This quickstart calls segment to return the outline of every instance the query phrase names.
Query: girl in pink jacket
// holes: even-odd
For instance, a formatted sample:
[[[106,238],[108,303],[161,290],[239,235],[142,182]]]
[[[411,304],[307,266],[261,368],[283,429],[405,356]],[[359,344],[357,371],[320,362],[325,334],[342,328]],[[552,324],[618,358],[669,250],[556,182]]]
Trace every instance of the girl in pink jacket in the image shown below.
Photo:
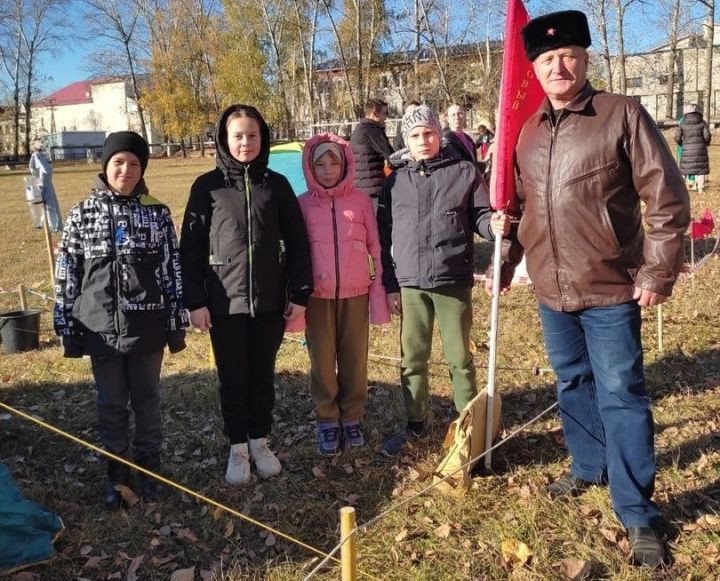
[[[355,161],[349,144],[335,135],[319,134],[306,143],[303,155],[303,169],[309,190],[298,198],[307,228],[311,249],[314,290],[305,312],[306,335],[311,364],[311,394],[316,405],[318,451],[325,455],[335,455],[341,447],[359,447],[365,443],[359,423],[364,413],[367,393],[368,322],[383,324],[391,321],[381,277],[380,246],[376,219],[371,200],[366,194],[354,187]],[[297,324],[287,330],[303,330]]]

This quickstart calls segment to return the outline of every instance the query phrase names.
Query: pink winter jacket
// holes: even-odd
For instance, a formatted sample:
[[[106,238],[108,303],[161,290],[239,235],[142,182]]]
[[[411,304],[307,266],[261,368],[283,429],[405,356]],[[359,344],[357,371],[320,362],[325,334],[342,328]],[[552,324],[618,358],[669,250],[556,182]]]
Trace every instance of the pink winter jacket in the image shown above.
[[[333,134],[318,134],[305,143],[303,155],[303,170],[309,190],[298,198],[307,229],[311,250],[314,291],[312,297],[324,299],[348,298],[369,294],[369,316],[371,324],[387,324],[391,318],[382,281],[379,238],[376,218],[371,200],[366,194],[354,187],[355,163],[350,144]],[[314,147],[324,141],[333,141],[343,148],[346,165],[345,176],[335,187],[327,189],[319,184],[312,173],[311,158]],[[302,331],[305,327],[304,318],[298,318],[288,324],[286,330],[292,332]]]

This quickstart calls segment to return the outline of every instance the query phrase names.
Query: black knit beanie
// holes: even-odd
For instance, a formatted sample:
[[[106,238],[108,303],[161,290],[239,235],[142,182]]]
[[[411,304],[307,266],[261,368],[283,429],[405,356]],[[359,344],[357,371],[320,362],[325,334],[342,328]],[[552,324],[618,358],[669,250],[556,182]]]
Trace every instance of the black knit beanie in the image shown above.
[[[111,133],[104,142],[102,158],[102,169],[104,174],[106,174],[106,168],[112,156],[117,153],[123,151],[127,151],[132,153],[137,156],[140,162],[143,176],[148,165],[149,153],[149,148],[147,142],[139,134],[129,131],[121,131],[119,132]]]

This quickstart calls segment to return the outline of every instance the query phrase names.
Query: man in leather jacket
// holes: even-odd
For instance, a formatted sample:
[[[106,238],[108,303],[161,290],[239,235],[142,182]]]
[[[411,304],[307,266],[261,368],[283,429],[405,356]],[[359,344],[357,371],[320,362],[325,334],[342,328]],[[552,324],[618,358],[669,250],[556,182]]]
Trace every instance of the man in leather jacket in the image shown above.
[[[546,14],[530,21],[522,31],[526,53],[548,98],[524,125],[516,149],[516,170],[523,211],[517,237],[526,255],[529,274],[535,288],[548,356],[557,377],[557,391],[564,434],[572,460],[569,472],[548,487],[551,498],[577,496],[594,484],[608,483],[615,513],[628,531],[635,565],[658,566],[665,560],[665,549],[654,528],[661,514],[653,499],[655,468],[652,415],[644,384],[640,309],[667,301],[683,262],[683,237],[689,221],[688,193],[667,145],[646,111],[632,98],[594,90],[587,79],[589,32],[585,15],[575,10]],[[501,286],[505,290],[513,264],[505,264]],[[641,201],[645,203],[646,232],[642,225]]]

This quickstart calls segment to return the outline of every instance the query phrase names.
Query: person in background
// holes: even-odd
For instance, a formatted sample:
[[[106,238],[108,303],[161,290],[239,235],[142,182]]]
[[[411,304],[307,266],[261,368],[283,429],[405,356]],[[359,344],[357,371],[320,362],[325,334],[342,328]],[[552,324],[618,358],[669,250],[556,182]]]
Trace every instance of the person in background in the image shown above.
[[[216,128],[216,168],[198,177],[192,185],[182,227],[180,247],[186,300],[192,325],[201,331],[209,331],[220,384],[220,400],[225,433],[231,443],[225,479],[231,485],[245,484],[251,480],[251,459],[260,478],[268,478],[281,473],[282,465],[270,448],[267,439],[271,430],[275,397],[275,365],[286,322],[302,316],[312,290],[312,274],[307,233],[297,199],[287,179],[268,168],[270,149],[270,130],[258,110],[251,106],[235,104],[220,114]]]
[[[706,177],[709,173],[709,162],[708,147],[711,141],[711,135],[708,124],[703,118],[702,114],[698,111],[695,104],[685,105],[682,119],[674,131],[673,137],[677,145],[682,148],[679,162],[680,172],[686,177],[688,188],[690,184],[690,177],[694,176],[694,187],[700,195],[704,193]]]
[[[185,348],[185,328],[188,323],[183,301],[179,254],[175,230],[168,207],[149,195],[144,179],[149,157],[149,147],[140,135],[127,131],[109,134],[103,146],[102,173],[96,177],[91,196],[71,209],[65,225],[57,256],[54,321],[55,332],[62,338],[65,358],[89,355],[96,385],[100,438],[106,451],[127,459],[130,445],[128,400],[134,413],[135,430],[133,443],[135,463],[157,473],[161,464],[162,427],[159,386],[160,374],[165,344],[173,354]],[[108,509],[119,508],[124,502],[118,485],[130,486],[130,469],[121,463],[108,459],[104,503]],[[164,490],[158,481],[140,474],[140,493],[144,500],[154,502],[163,496]]]
[[[365,117],[358,123],[351,136],[350,141],[356,165],[355,186],[372,198],[374,207],[377,207],[377,200],[382,191],[385,175],[385,166],[393,152],[392,148],[386,134],[384,125],[387,114],[387,104],[379,99],[370,99],[364,104]]]
[[[474,232],[491,241],[496,233],[508,234],[511,219],[506,215],[492,216],[487,187],[475,163],[441,155],[441,127],[436,113],[426,106],[418,106],[403,117],[402,131],[412,159],[392,174],[385,185],[378,209],[378,220],[382,253],[382,280],[392,314],[401,315],[401,378],[406,427],[386,439],[381,450],[385,456],[397,456],[409,438],[422,438],[426,433],[429,396],[428,383],[434,319],[438,320],[444,352],[453,385],[455,406],[459,414],[477,393],[475,371],[470,345],[470,329],[472,322],[472,301]]]
[[[523,211],[517,238],[527,258],[527,270],[533,282],[548,356],[557,378],[557,394],[565,440],[572,459],[569,471],[548,486],[550,498],[559,499],[580,495],[593,486],[608,482],[614,511],[627,530],[634,564],[654,567],[663,564],[666,551],[655,529],[662,514],[653,499],[655,476],[653,419],[645,384],[641,335],[641,309],[661,304],[669,298],[684,260],[684,235],[689,222],[688,192],[667,144],[651,117],[635,98],[595,90],[587,80],[590,34],[585,13],[565,10],[531,19],[522,32],[526,54],[547,97],[522,128],[515,152],[515,169]],[[515,263],[523,254],[510,250],[515,260],[502,265],[501,289],[508,289]]]
[[[355,169],[353,155],[348,143],[333,135],[320,133],[306,143],[303,155],[303,168],[309,189],[299,199],[311,246],[314,291],[305,310],[306,336],[311,365],[310,376],[310,390],[316,409],[318,452],[324,455],[335,455],[342,447],[355,448],[365,445],[360,423],[365,411],[367,397],[368,323],[383,324],[391,320],[381,279],[380,246],[374,209],[368,196],[353,186]],[[289,325],[286,330],[301,330],[301,325]]]
[[[453,155],[460,159],[473,162],[477,162],[477,155],[475,143],[472,137],[465,132],[466,124],[466,111],[464,107],[454,102],[448,107],[447,112],[448,127],[443,136],[447,144],[444,150],[448,155]]]
[[[490,131],[486,125],[482,124],[477,127],[478,137],[475,142],[476,149],[478,154],[478,159],[481,161],[485,161],[488,157],[490,145],[494,138],[494,134]]]
[[[36,143],[34,147],[29,163],[30,174],[40,183],[43,201],[45,208],[45,215],[48,220],[48,224],[52,232],[59,232],[62,227],[62,218],[57,197],[52,180],[53,168],[44,153],[40,143]]]

